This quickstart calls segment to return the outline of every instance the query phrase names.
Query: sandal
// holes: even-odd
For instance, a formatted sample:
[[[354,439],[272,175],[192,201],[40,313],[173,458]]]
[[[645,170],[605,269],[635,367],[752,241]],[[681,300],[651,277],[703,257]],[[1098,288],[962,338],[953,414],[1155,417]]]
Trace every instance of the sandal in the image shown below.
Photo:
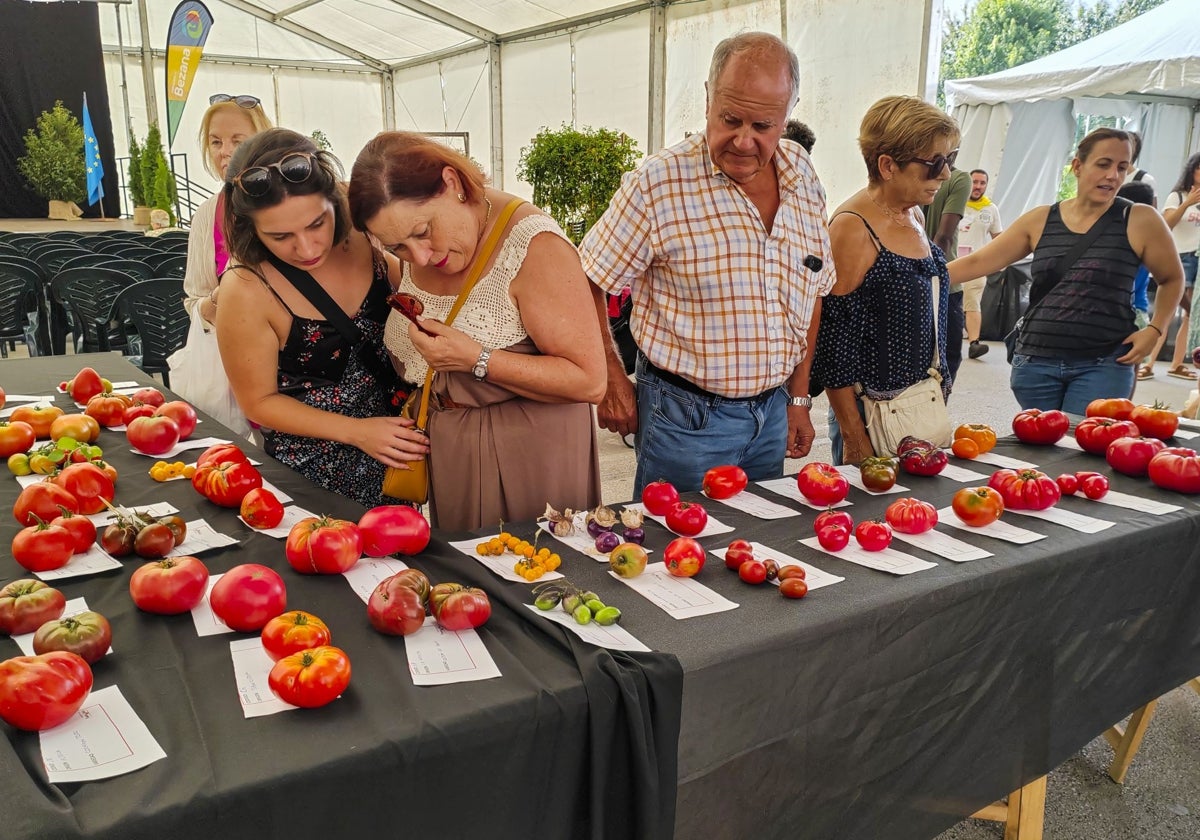
[[[1152,368],[1148,366],[1143,366],[1138,369],[1137,376],[1137,380],[1145,380],[1153,378],[1155,375]]]
[[[1174,377],[1193,381],[1197,379],[1197,374],[1193,371],[1182,365],[1175,366],[1167,371],[1168,375]]]

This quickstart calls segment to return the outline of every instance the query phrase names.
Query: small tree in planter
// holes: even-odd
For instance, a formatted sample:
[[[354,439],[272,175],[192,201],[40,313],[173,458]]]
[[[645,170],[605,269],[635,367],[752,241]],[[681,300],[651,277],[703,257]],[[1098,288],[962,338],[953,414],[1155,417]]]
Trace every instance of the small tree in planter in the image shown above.
[[[141,166],[142,149],[135,137],[130,137],[128,168],[130,199],[133,205],[133,219],[136,224],[149,225],[149,209],[147,201],[147,192]]]
[[[521,152],[517,175],[533,187],[533,202],[551,215],[576,244],[603,213],[620,184],[621,175],[635,168],[639,157],[636,141],[622,132],[586,127],[581,131],[565,124],[558,130],[542,129]]]
[[[82,127],[74,115],[58,100],[52,109],[41,113],[37,121],[37,128],[28,130],[25,136],[26,154],[17,161],[18,169],[37,193],[50,203],[49,218],[74,219],[82,215],[76,203],[85,200],[87,194]]]
[[[145,224],[149,225],[149,210],[157,208],[167,211],[171,217],[172,225],[176,220],[175,214],[176,184],[163,151],[158,125],[151,125],[140,153],[139,169],[147,208]]]

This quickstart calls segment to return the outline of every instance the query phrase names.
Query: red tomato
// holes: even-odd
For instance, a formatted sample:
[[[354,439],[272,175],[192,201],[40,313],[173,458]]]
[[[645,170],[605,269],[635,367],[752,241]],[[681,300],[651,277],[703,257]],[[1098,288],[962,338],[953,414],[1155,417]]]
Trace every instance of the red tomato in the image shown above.
[[[96,370],[90,367],[83,367],[70,381],[67,386],[66,391],[77,404],[86,405],[95,396],[104,393],[105,389],[102,379]]]
[[[1140,437],[1141,433],[1132,421],[1121,421],[1103,417],[1088,417],[1078,423],[1074,433],[1076,441],[1085,452],[1104,455],[1109,444],[1120,437]]]
[[[942,472],[948,463],[948,457],[943,449],[936,447],[923,447],[917,446],[908,448],[900,457],[900,464],[903,470],[910,474],[920,476],[935,476]]]
[[[26,452],[33,447],[36,439],[33,429],[27,422],[16,422],[0,421],[0,457],[7,458],[14,454]]]
[[[24,528],[15,535],[12,544],[12,555],[14,560],[24,568],[36,572],[50,571],[66,565],[74,552],[74,538],[69,530],[40,521],[38,524]]]
[[[779,588],[782,595],[787,598],[794,599],[799,599],[805,597],[808,592],[808,585],[804,579],[799,577],[792,577],[781,581]]]
[[[363,553],[374,558],[393,554],[414,555],[424,551],[430,540],[430,527],[427,519],[417,509],[404,505],[387,505],[374,508],[363,514],[358,523],[363,543]]]
[[[1061,495],[1074,495],[1079,489],[1079,479],[1073,474],[1064,474],[1059,476],[1055,479],[1060,489]]]
[[[778,569],[778,579],[783,580],[787,580],[793,578],[806,579],[806,574],[805,570],[802,566],[796,565],[786,565]]]
[[[849,482],[836,468],[826,463],[814,462],[805,465],[797,475],[798,490],[810,503],[825,507],[834,505],[844,500],[849,493]]]
[[[33,639],[33,649],[37,655],[56,651],[66,651],[79,655],[89,664],[94,664],[106,655],[111,645],[112,631],[110,623],[104,616],[92,611],[84,611],[69,617],[64,617],[47,622],[37,629]]]
[[[37,406],[23,405],[15,408],[9,418],[10,423],[21,422],[28,424],[32,429],[37,438],[49,438],[54,421],[65,413],[56,406]]]
[[[744,539],[734,539],[729,545],[726,550],[724,560],[726,567],[735,571],[740,567],[741,563],[754,558],[752,544]]]
[[[1157,401],[1152,405],[1141,405],[1134,408],[1129,419],[1136,425],[1142,436],[1164,440],[1173,436],[1178,428],[1179,418],[1177,414],[1161,403]]]
[[[250,490],[243,498],[240,505],[240,514],[243,520],[252,527],[258,529],[269,529],[274,528],[280,524],[284,516],[284,507],[270,490],[260,487]]]
[[[368,599],[367,608],[368,619],[372,627],[379,632],[389,635],[409,635],[416,632],[423,626],[426,615],[425,602],[420,592],[399,576],[402,572],[385,579],[377,585]],[[426,592],[428,592],[428,581],[426,580]]]
[[[952,500],[952,509],[961,521],[972,527],[983,527],[997,521],[1004,509],[1004,502],[999,492],[990,487],[976,487],[957,490]]]
[[[891,528],[887,523],[874,520],[864,520],[858,524],[854,531],[855,538],[861,547],[867,551],[881,551],[889,546],[893,537]]]
[[[419,595],[422,605],[427,605],[431,589],[430,581],[424,573],[414,568],[409,568],[401,571],[392,576],[397,582],[414,590]]]
[[[756,559],[751,559],[742,563],[738,570],[739,578],[747,584],[756,585],[762,584],[766,581],[768,574],[768,568],[764,562]]]
[[[62,593],[41,581],[30,579],[19,579],[8,583],[0,591],[0,634],[20,635],[34,631],[44,623],[61,616],[65,609],[66,599]]]
[[[154,416],[155,406],[135,401],[134,404],[126,408],[123,414],[123,421],[127,428],[133,420],[140,417],[150,417]]]
[[[268,683],[271,690],[285,702],[303,708],[314,708],[326,705],[345,691],[349,684],[351,676],[351,666],[349,658],[341,649],[330,646],[321,646],[289,655],[277,661],[269,674]]]
[[[1113,469],[1123,474],[1137,477],[1146,475],[1149,463],[1154,455],[1166,448],[1162,440],[1152,437],[1139,438],[1129,437],[1121,437],[1110,443],[1105,452],[1106,460]]]
[[[689,537],[679,537],[672,540],[664,550],[664,562],[668,572],[673,576],[682,577],[693,577],[703,569],[705,562],[705,551],[699,542]]]
[[[239,447],[230,443],[220,443],[209,447],[197,458],[196,463],[197,468],[211,462],[247,462],[249,459]]]
[[[285,551],[287,560],[293,569],[304,574],[341,574],[354,566],[362,556],[362,538],[357,526],[352,522],[324,517],[303,518],[292,527],[286,541]]]
[[[191,436],[195,429],[198,421],[196,413],[192,406],[184,401],[176,400],[159,406],[156,410],[156,415],[167,416],[173,419],[179,427],[180,439],[185,440]]]
[[[262,487],[262,477],[258,470],[247,461],[226,461],[220,462],[210,461],[202,466],[198,466],[191,480],[193,487],[207,499],[222,507],[239,508],[243,499],[251,490]]]
[[[1159,487],[1189,494],[1200,493],[1200,456],[1194,450],[1180,447],[1167,447],[1152,457],[1148,467],[1148,474],[1152,482]]]
[[[102,394],[93,397],[86,403],[85,414],[92,417],[101,425],[107,427],[120,426],[123,422],[125,409],[132,404],[131,400],[123,395],[113,394]]]
[[[114,482],[105,471],[91,463],[72,464],[61,471],[53,480],[55,484],[69,492],[77,500],[77,512],[84,514],[100,513],[106,509],[105,501],[111,502],[115,494]]]
[[[840,551],[848,545],[852,529],[842,524],[826,524],[817,531],[817,538],[820,546],[828,551]]]
[[[66,509],[62,515],[52,520],[49,524],[64,528],[71,534],[74,544],[74,553],[83,553],[88,551],[95,542],[97,537],[97,530],[95,525],[87,516],[77,515]]]
[[[455,583],[439,583],[430,590],[429,602],[431,610],[438,624],[447,630],[462,630],[482,626],[491,615],[491,607],[486,592],[478,588],[468,587]]]
[[[261,634],[262,645],[272,659],[277,660],[301,651],[330,644],[331,634],[327,625],[318,617],[305,611],[293,610],[272,618],[264,627]]]
[[[153,414],[154,409],[148,406],[142,406],[151,413],[147,415],[136,415],[126,421],[128,423],[126,432],[129,442],[134,449],[145,454],[157,456],[166,454],[178,444],[181,436],[178,424],[169,416],[158,416]],[[140,408],[132,408],[131,411],[136,411]]]
[[[994,488],[1001,494],[1005,509],[1022,510],[1045,510],[1057,503],[1061,497],[1061,491],[1057,483],[1043,472],[1031,469],[1014,470],[1010,469],[1002,469],[994,472],[988,481],[988,486]]]
[[[1015,436],[1023,443],[1038,445],[1050,445],[1055,443],[1066,434],[1070,426],[1070,419],[1064,412],[1057,410],[1042,411],[1037,409],[1028,409],[1020,412],[1015,416],[1012,425]]]
[[[1106,476],[1096,474],[1092,474],[1080,480],[1080,486],[1082,491],[1086,497],[1093,500],[1097,500],[1106,495],[1109,490],[1109,482]]]
[[[190,611],[203,600],[210,572],[198,558],[190,556],[180,556],[147,563],[135,570],[130,579],[129,587],[132,600],[139,609],[154,614],[172,615]]]
[[[701,533],[707,525],[708,515],[706,511],[700,504],[685,502],[677,502],[666,514],[666,523],[669,529],[676,533],[685,537],[693,537]]]
[[[24,488],[18,496],[13,508],[14,516],[20,525],[34,525],[38,519],[49,522],[60,516],[62,507],[74,513],[79,513],[79,503],[71,493],[51,481],[41,481]]]
[[[0,718],[16,728],[29,731],[39,731],[52,728],[66,722],[82,705],[92,686],[93,679],[90,667],[85,660],[76,654],[62,651],[58,651],[34,656],[19,656],[0,663]]]
[[[896,483],[897,478],[896,463],[893,459],[884,457],[871,457],[863,460],[859,466],[861,479],[865,488],[869,491],[876,493],[883,493],[892,488]]]
[[[161,391],[152,387],[147,387],[140,389],[133,394],[132,398],[135,404],[139,403],[147,405],[155,408],[164,404],[165,398]]]
[[[1124,398],[1098,398],[1090,402],[1085,410],[1085,417],[1105,417],[1117,420],[1129,420],[1135,406],[1131,400]]]
[[[894,530],[904,534],[919,534],[931,530],[938,522],[937,510],[932,504],[910,497],[900,499],[890,504],[885,512],[886,521]]]
[[[272,569],[258,564],[242,564],[231,569],[220,578],[210,591],[209,600],[214,613],[228,626],[238,632],[258,632],[272,618],[282,613],[286,607],[286,587],[281,576]]]
[[[849,530],[853,529],[854,523],[850,514],[843,510],[830,508],[816,515],[814,522],[814,532],[819,532],[821,528],[831,524],[837,524],[842,525]]]
[[[713,499],[720,500],[729,498],[743,491],[748,483],[748,477],[744,470],[736,465],[724,465],[711,468],[705,472],[702,484],[702,489],[705,495]]]
[[[648,512],[656,516],[665,516],[679,500],[679,493],[673,485],[663,479],[649,483],[645,486],[641,495],[642,502]]]

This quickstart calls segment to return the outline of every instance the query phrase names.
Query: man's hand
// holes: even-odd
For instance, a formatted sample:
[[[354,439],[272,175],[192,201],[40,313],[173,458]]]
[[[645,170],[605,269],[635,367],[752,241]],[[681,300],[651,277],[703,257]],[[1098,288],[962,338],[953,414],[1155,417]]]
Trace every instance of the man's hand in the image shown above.
[[[815,430],[811,420],[809,408],[801,406],[789,406],[787,410],[788,424],[787,450],[786,455],[790,458],[801,458],[807,456],[815,439]]]
[[[638,418],[635,388],[624,374],[616,375],[610,372],[608,387],[604,397],[597,407],[598,421],[602,428],[614,432],[623,437],[636,432],[638,428]]]

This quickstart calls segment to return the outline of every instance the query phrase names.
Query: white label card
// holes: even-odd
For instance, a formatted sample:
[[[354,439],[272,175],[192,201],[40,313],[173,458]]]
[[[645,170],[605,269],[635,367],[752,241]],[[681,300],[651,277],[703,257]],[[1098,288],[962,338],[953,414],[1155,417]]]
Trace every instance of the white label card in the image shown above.
[[[1054,444],[1057,447],[1079,452],[1084,451],[1076,440],[1073,435],[1068,434]]]
[[[757,542],[751,542],[753,553],[756,559],[763,560],[774,560],[780,569],[790,565],[800,566],[806,573],[805,580],[810,591],[826,586],[842,582],[845,578],[828,573],[810,564]],[[709,553],[723,561],[728,548],[718,548]],[[776,586],[781,582],[777,579],[772,581]]]
[[[853,540],[844,548],[838,552],[829,551],[821,546],[816,536],[800,540],[804,545],[834,557],[872,569],[901,576],[936,567],[935,563],[929,562],[895,550],[889,547],[880,551],[866,551]]]
[[[703,530],[694,537],[697,539],[732,532],[733,527],[721,522],[710,514]],[[666,522],[666,517],[651,514],[647,511],[642,503],[632,503],[627,506],[628,508],[642,511],[646,518],[652,519],[670,530]]]
[[[1198,432],[1181,429],[1177,429],[1174,434],[1173,437],[1183,440],[1189,440],[1200,436]]]
[[[514,571],[514,567],[518,560],[517,556],[507,550],[504,554],[497,556],[485,556],[478,553],[476,548],[480,543],[487,542],[493,535],[448,543],[453,547],[480,563],[502,579],[525,584],[533,584],[563,578],[562,574],[556,571],[546,572],[536,580],[531,581],[521,577]]]
[[[141,768],[166,757],[164,751],[121,693],[116,685],[92,692],[75,715],[59,726],[39,733],[41,753],[49,782],[53,784],[73,783],[118,776]]]
[[[774,520],[792,517],[801,515],[801,512],[745,491],[741,491],[728,499],[714,500],[761,519]]]
[[[420,630],[404,638],[409,668],[414,684],[418,686],[440,685],[497,678],[502,674],[475,629],[452,631],[440,627],[432,616],[428,616]]]
[[[1030,462],[998,454],[992,451],[986,453],[982,453],[972,460],[981,463],[989,464],[1000,468],[1017,469],[1038,469],[1037,465]]]
[[[262,645],[261,638],[256,637],[230,641],[230,650],[238,694],[243,713],[246,718],[258,717],[298,708],[280,699],[269,689],[269,674],[275,663]]]
[[[755,482],[765,489],[799,502],[810,508],[820,511],[826,510],[826,506],[818,505],[808,501],[799,490],[796,476],[783,476],[785,477]],[[839,508],[853,505],[849,500],[844,500],[831,507]]]
[[[663,610],[674,619],[684,619],[736,609],[740,605],[725,598],[692,578],[671,576],[664,566],[656,564],[648,567],[641,575],[631,578],[623,578],[610,571],[610,576],[623,583]]]
[[[184,451],[200,448],[205,449],[213,445],[231,442],[226,439],[211,437],[202,438],[188,439],[181,441],[168,452],[157,455],[149,455],[132,448],[129,451],[139,455],[157,460],[171,461]]]
[[[186,522],[187,531],[183,543],[177,545],[168,553],[166,557],[176,557],[193,555],[237,544],[237,539],[216,531],[203,519]]]
[[[179,510],[168,502],[160,502],[145,506],[130,508],[136,513],[144,513],[153,517],[161,517],[176,513]],[[100,531],[105,526],[116,521],[118,515],[112,511],[105,510],[88,516]]]
[[[122,564],[116,559],[104,552],[98,544],[93,544],[86,552],[73,555],[66,565],[56,569],[34,573],[43,581],[47,581],[93,574],[121,568]]]
[[[967,469],[954,463],[950,463],[939,473],[939,477],[943,477],[959,483],[978,482],[986,482],[991,474],[986,474]]]
[[[1161,515],[1182,510],[1181,506],[1165,503],[1111,490],[1101,498],[1092,501],[1112,505],[1122,508],[1157,515]],[[1080,494],[1076,495],[1081,498],[1087,498]]]
[[[849,481],[851,485],[871,495],[880,495],[895,494],[909,492],[909,488],[897,484],[885,491],[876,491],[868,489],[863,482],[860,468],[855,465],[840,465],[835,468]]]
[[[198,634],[201,637],[234,632],[231,628],[222,621],[213,611],[209,599],[213,587],[223,574],[216,574],[209,577],[204,597],[198,605],[190,611]]]
[[[993,556],[993,553],[977,547],[935,530],[931,530],[921,534],[913,535],[893,531],[893,538],[913,546],[955,562],[965,562]]]
[[[54,400],[54,395],[34,395],[12,394],[6,394],[5,399],[7,403],[22,402],[36,402],[49,404]]]
[[[527,608],[540,617],[560,624],[586,642],[609,649],[630,651],[649,652],[650,648],[632,635],[618,624],[602,626],[592,622],[582,625],[558,607],[547,611],[540,610],[532,604],[527,604]]]
[[[981,527],[968,526],[958,518],[952,507],[948,506],[938,510],[939,523],[967,532],[1002,540],[1017,544],[1026,544],[1045,539],[1045,535],[1029,531],[1010,524],[1002,520],[998,520],[988,525]]]
[[[1095,518],[1056,507],[1040,511],[1028,510],[1017,510],[1011,509],[1005,511],[1016,514],[1040,519],[1060,525],[1084,533],[1097,533],[1114,526],[1114,522]]]
[[[364,603],[368,601],[375,588],[384,580],[409,567],[403,562],[392,557],[372,558],[364,556],[349,570],[341,574]]]

